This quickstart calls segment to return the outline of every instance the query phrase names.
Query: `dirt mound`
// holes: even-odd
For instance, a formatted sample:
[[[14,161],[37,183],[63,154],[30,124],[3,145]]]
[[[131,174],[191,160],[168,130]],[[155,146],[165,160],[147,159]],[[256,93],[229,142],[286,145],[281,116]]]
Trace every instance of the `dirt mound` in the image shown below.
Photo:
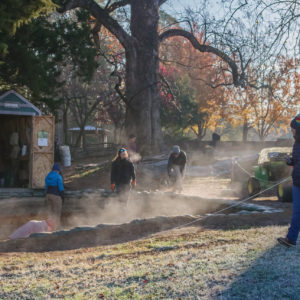
[[[52,233],[33,234],[29,238],[2,242],[0,245],[0,252],[16,252],[31,251],[35,252],[61,250],[68,250],[86,247],[119,243],[137,239],[154,233],[173,228],[182,224],[195,220],[197,218],[190,216],[180,216],[176,217],[159,217],[142,220],[134,220],[129,223],[118,225],[106,225],[102,224],[94,227],[80,227],[67,231],[59,231]]]
[[[101,189],[97,190],[89,189],[69,192],[63,206],[62,219],[62,224],[64,229],[68,229],[80,226],[95,226],[101,223],[119,224],[129,222],[135,219],[153,218],[157,216],[174,216],[187,214],[196,215],[208,213],[213,211],[225,203],[221,201],[205,199],[198,197],[159,192],[132,192],[127,207],[125,207],[118,201],[118,197]],[[29,197],[25,198],[16,198],[4,199],[0,201],[0,224],[1,228],[0,239],[5,239],[17,228],[30,220],[42,220],[47,218],[47,206],[43,197]]]
[[[285,213],[280,213],[283,209],[288,212],[291,207],[290,203],[286,204],[275,201],[254,201],[228,209],[229,205],[234,205],[235,201],[227,201],[215,199],[204,199],[196,196],[157,192],[133,192],[126,208],[119,202],[117,197],[103,190],[84,190],[75,191],[68,195],[63,210],[63,230],[46,234],[35,234],[26,239],[0,242],[0,252],[15,251],[44,251],[65,250],[119,243],[134,240],[197,220],[197,215],[206,216],[204,220],[197,221],[195,225],[213,227],[248,226],[256,226],[276,224],[279,222],[288,223],[290,216]],[[1,233],[5,228],[5,221],[8,225],[16,226],[16,221],[22,219],[24,223],[31,219],[45,219],[46,209],[44,198],[25,198],[20,199],[9,199],[0,201],[0,217]],[[213,216],[209,214],[225,209],[227,216],[222,215]],[[12,232],[12,227],[11,229],[3,238],[7,238],[8,234]]]

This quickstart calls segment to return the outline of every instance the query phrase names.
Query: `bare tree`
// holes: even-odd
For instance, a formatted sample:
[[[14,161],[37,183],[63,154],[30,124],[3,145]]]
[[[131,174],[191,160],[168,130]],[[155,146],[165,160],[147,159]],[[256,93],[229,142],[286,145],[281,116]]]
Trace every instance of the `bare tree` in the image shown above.
[[[96,71],[91,82],[85,83],[79,78],[70,76],[64,87],[62,90],[62,96],[64,99],[64,113],[66,116],[65,121],[66,123],[68,112],[70,112],[80,129],[75,145],[79,147],[82,137],[83,143],[83,148],[85,151],[86,147],[85,131],[84,129],[88,122],[95,120],[95,114],[99,105],[103,107],[109,107],[113,101],[117,101],[113,83],[109,78],[109,74],[105,74],[105,70],[101,69]],[[67,129],[67,124],[65,124]]]

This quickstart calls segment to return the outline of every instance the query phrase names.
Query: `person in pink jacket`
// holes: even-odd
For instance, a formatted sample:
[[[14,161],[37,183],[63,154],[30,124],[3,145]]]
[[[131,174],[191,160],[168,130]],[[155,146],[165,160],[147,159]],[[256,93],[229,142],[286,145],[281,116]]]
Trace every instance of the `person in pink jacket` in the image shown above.
[[[42,221],[32,220],[28,222],[20,227],[9,236],[10,239],[14,239],[25,238],[29,237],[31,234],[36,233],[51,232],[55,230],[56,225],[54,220],[52,219],[48,219]]]

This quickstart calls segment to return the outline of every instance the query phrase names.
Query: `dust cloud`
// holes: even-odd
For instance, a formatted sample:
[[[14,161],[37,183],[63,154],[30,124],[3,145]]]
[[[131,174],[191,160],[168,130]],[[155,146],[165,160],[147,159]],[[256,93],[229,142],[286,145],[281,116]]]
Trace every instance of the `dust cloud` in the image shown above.
[[[135,219],[146,219],[161,216],[199,215],[211,212],[215,210],[223,204],[225,203],[216,199],[206,199],[195,196],[158,192],[140,192],[131,191],[127,205],[120,202],[118,196],[113,196],[105,199],[93,194],[78,200],[78,205],[76,210],[72,209],[72,214],[68,216],[65,226],[69,228],[77,226],[93,226],[104,223],[111,224],[120,224],[129,222]]]

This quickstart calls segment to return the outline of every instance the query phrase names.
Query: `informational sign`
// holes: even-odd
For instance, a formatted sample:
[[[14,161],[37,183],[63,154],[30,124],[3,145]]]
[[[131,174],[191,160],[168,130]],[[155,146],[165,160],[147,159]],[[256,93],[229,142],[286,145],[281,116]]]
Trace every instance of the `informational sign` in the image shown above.
[[[4,107],[9,108],[19,108],[19,105],[16,103],[4,103]]]
[[[38,131],[38,146],[41,147],[47,147],[48,145],[48,132],[46,131]]]

